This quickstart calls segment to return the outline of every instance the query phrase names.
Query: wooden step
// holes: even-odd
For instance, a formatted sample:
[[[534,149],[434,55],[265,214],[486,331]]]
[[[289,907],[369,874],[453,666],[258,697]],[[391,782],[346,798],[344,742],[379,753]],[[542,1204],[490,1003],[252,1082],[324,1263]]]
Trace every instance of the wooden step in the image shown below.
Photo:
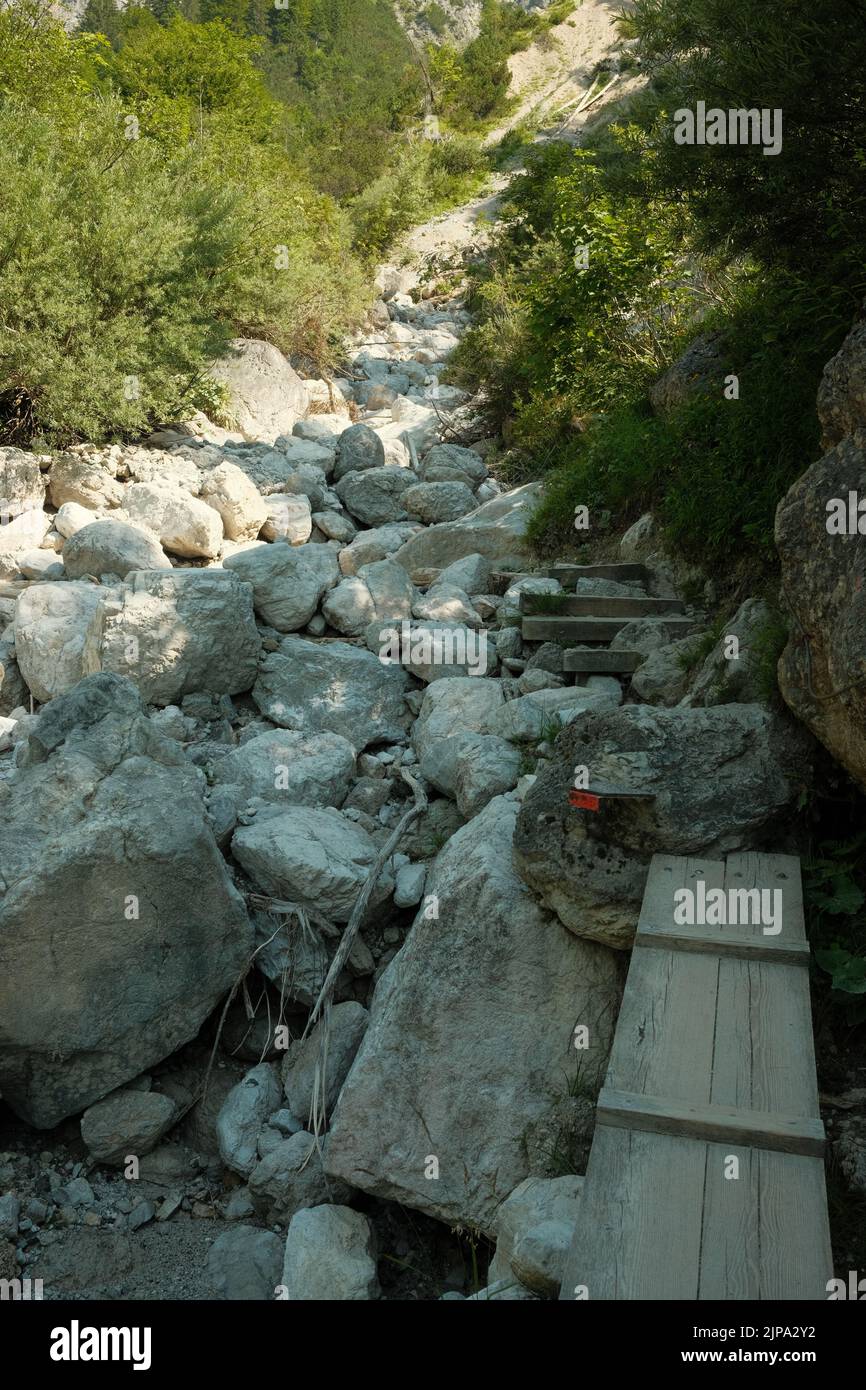
[[[642,653],[627,651],[620,651],[602,648],[587,649],[579,648],[566,649],[563,658],[563,671],[581,674],[617,674],[630,675],[646,659]]]
[[[574,564],[556,564],[539,572],[542,576],[557,579],[565,587],[573,587],[579,578],[610,580],[623,583],[640,583],[645,584],[649,581],[650,573],[646,566],[640,563],[622,562],[624,563]]]
[[[552,616],[548,617],[524,617],[521,627],[522,636],[526,641],[572,640],[576,642],[589,641],[608,642],[634,619],[625,617],[618,618],[564,617]],[[685,616],[671,615],[648,619],[664,627],[671,641],[688,633],[694,626],[694,620]]]
[[[520,593],[520,611],[528,615],[541,616],[561,616],[621,617],[637,619],[665,614],[684,614],[685,606],[681,600],[661,598],[614,596],[580,596],[561,594]]]
[[[557,580],[566,588],[573,588],[580,578],[612,580],[618,582],[648,584],[651,574],[645,565],[636,563],[608,563],[604,564],[559,564],[531,571],[492,571],[489,580],[491,593],[503,594],[514,582],[529,578],[552,578]]]

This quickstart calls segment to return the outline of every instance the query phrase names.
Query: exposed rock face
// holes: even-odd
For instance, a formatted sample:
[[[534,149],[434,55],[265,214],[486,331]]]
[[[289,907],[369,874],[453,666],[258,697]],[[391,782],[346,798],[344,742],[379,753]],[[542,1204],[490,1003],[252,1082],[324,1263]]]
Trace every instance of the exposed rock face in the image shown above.
[[[580,942],[537,906],[511,866],[511,839],[518,806],[512,797],[498,797],[450,840],[437,858],[427,881],[425,899],[406,944],[377,987],[368,1029],[335,1111],[325,1162],[326,1171],[379,1196],[396,1199],[448,1222],[470,1223],[491,1232],[499,1203],[528,1175],[527,1143],[535,1126],[542,1122],[575,1069],[572,1029],[580,1020],[590,1025],[591,1049],[581,1053],[581,1077],[591,1086],[603,1073],[619,996],[618,970],[612,954],[590,943]],[[433,1159],[438,1162],[438,1180],[431,1177]]]
[[[31,453],[11,447],[1,447],[0,452],[0,524],[7,525],[10,520],[29,510],[41,511],[45,495],[45,482],[37,458]]]
[[[361,471],[385,466],[385,449],[378,435],[367,425],[361,423],[350,426],[340,434],[335,451],[334,479],[337,483],[347,474],[354,471]]]
[[[422,773],[435,787],[446,795],[456,796],[459,756],[469,737],[483,733],[488,727],[492,717],[504,704],[501,682],[497,680],[464,676],[447,678],[433,683],[426,691],[419,715],[413,730],[413,738]]]
[[[636,670],[632,678],[630,689],[642,702],[654,705],[674,706],[686,695],[689,680],[688,665],[696,645],[695,637],[685,637],[660,647],[650,653]]]
[[[213,1288],[222,1299],[234,1301],[271,1301],[280,1282],[283,1254],[283,1243],[276,1233],[245,1224],[239,1224],[230,1227],[216,1238],[208,1253],[208,1271]]]
[[[282,632],[293,632],[306,625],[314,614],[323,595],[338,580],[339,572],[335,553],[326,545],[293,546],[282,541],[269,545],[263,544],[227,557],[223,565],[252,586],[254,606],[262,621]]]
[[[847,507],[850,491],[866,497],[866,430],[860,430],[843,440],[796,481],[778,507],[776,518],[776,544],[781,561],[782,591],[790,612],[790,636],[778,666],[779,686],[788,705],[860,785],[866,787],[866,588],[863,581],[866,534],[830,534],[828,504],[837,499]],[[843,418],[840,405],[831,416],[836,423]]]
[[[352,744],[342,736],[329,732],[312,734],[286,730],[276,730],[267,732],[249,740],[217,761],[211,778],[215,786],[231,791],[240,806],[251,797],[275,804],[300,804],[314,806],[340,806],[347,795],[350,779],[355,769],[355,754]]]
[[[525,1287],[543,1296],[554,1296],[558,1294],[566,1259],[577,1221],[583,1177],[568,1175],[550,1179],[529,1178],[522,1182],[502,1205],[496,1217],[496,1252],[488,1272],[490,1282],[518,1278]]]
[[[169,1096],[160,1093],[119,1089],[86,1110],[81,1121],[81,1135],[90,1155],[101,1163],[121,1164],[128,1155],[143,1156],[155,1147],[175,1119],[177,1107]]]
[[[251,587],[226,570],[134,571],[119,589],[106,596],[94,609],[85,641],[83,668],[87,674],[108,670],[133,679],[145,702],[163,705],[177,703],[186,693],[201,692],[232,695],[251,689],[256,677],[262,643],[253,616]]]
[[[290,435],[295,422],[306,413],[309,403],[308,394],[300,378],[280,351],[273,345],[260,340],[234,339],[230,345],[229,354],[211,367],[210,375],[228,389],[229,411],[237,428],[246,438],[273,442],[282,434]]]
[[[795,727],[759,706],[738,704],[691,710],[627,706],[610,713],[592,714],[565,729],[556,741],[556,756],[545,767],[526,796],[515,833],[515,861],[521,874],[572,932],[617,947],[629,947],[633,936],[649,863],[654,852],[718,857],[774,839],[792,808],[809,766],[808,742]],[[575,767],[587,767],[590,788],[594,781],[653,793],[654,799],[607,800],[596,814],[573,809],[568,802]]]
[[[471,488],[477,487],[487,476],[487,469],[481,457],[473,450],[450,444],[438,444],[428,451],[424,459],[421,471],[424,482],[445,481],[464,481]]]
[[[403,698],[407,676],[399,667],[382,664],[374,654],[343,642],[315,644],[296,637],[286,637],[277,651],[265,657],[252,695],[264,714],[284,728],[312,732],[331,731],[348,739],[359,753],[370,743],[399,741],[404,735],[407,713]]]
[[[495,567],[503,569],[518,569],[527,562],[523,544],[528,523],[541,495],[541,484],[532,482],[493,499],[457,521],[444,522],[420,531],[405,543],[396,554],[396,558],[409,572],[424,567],[444,567],[469,555],[481,554]]]
[[[216,1128],[220,1155],[225,1164],[240,1175],[248,1177],[259,1161],[257,1146],[258,1137],[269,1117],[280,1106],[281,1096],[279,1082],[274,1068],[265,1062],[249,1071],[239,1083],[230,1090],[219,1112]]]
[[[425,524],[441,523],[454,521],[472,512],[476,507],[476,500],[471,490],[464,481],[426,481],[410,487],[403,495],[403,503],[409,515]]]
[[[838,352],[825,366],[817,398],[818,413],[823,429],[822,446],[829,449],[857,430],[866,429],[866,318],[854,325]]]
[[[119,506],[123,500],[124,488],[117,480],[115,468],[108,459],[95,452],[87,453],[71,451],[57,457],[51,465],[49,493],[51,502],[58,508],[67,502],[74,502],[94,510]]]
[[[767,605],[760,599],[747,599],[726,626],[723,634],[700,668],[685,701],[689,706],[756,702],[765,697],[761,683],[762,639],[772,618]],[[735,657],[728,655],[733,649],[739,654]],[[736,647],[732,646],[730,638],[736,638]]]
[[[302,1130],[276,1145],[254,1169],[250,1178],[250,1194],[257,1214],[269,1224],[286,1225],[295,1213],[303,1209],[330,1202],[343,1202],[351,1195],[345,1185],[336,1181],[329,1182],[324,1172],[315,1136]],[[323,1147],[327,1153],[327,1139]]]
[[[348,512],[356,519],[370,526],[378,527],[388,523],[400,521],[406,517],[403,495],[417,479],[410,469],[386,464],[386,466],[347,473],[336,486],[336,492]]]
[[[265,505],[266,517],[261,529],[263,538],[270,541],[285,540],[291,545],[301,545],[308,541],[312,532],[311,500],[305,493],[276,493],[269,496]],[[316,500],[316,504],[321,504],[321,492]]]
[[[0,899],[0,976],[4,983],[0,1051],[0,1087],[15,1112],[40,1128],[50,1127],[133,1078],[190,1039],[236,977],[251,948],[250,924],[202,814],[201,778],[176,743],[163,737],[145,716],[133,685],[113,675],[98,675],[84,680],[44,710],[19,757],[19,767],[0,787],[0,856],[6,886]]]
[[[268,508],[254,484],[240,468],[230,463],[223,463],[209,472],[201,482],[201,498],[218,512],[222,520],[225,536],[232,540],[248,540],[255,539],[267,519]]]
[[[124,510],[132,521],[154,532],[165,549],[173,554],[186,558],[212,558],[220,554],[223,537],[223,526],[221,516],[213,507],[175,486],[161,483],[133,483],[127,487],[123,500]]]
[[[347,1001],[332,1007],[329,1024],[326,1074],[320,1081],[319,1103],[324,1113],[331,1114],[369,1021],[369,1012],[355,1001]],[[324,1022],[319,1022],[305,1040],[291,1043],[281,1067],[287,1105],[292,1114],[306,1121],[312,1112]]]
[[[344,579],[326,598],[322,608],[323,615],[330,625],[346,635],[357,635],[365,631],[372,622],[393,619],[398,621],[411,616],[416,591],[405,570],[393,560],[384,559],[361,567],[358,573]]]
[[[723,391],[725,372],[725,360],[722,336],[716,332],[699,335],[685,351],[655,383],[650,390],[650,399],[657,413],[664,414],[677,407],[696,394],[714,392],[721,396]]]

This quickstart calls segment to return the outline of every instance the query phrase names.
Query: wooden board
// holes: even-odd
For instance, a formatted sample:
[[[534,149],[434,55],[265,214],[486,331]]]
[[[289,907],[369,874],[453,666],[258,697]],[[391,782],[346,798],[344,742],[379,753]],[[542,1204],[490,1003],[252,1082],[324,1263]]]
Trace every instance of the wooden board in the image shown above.
[[[744,853],[726,861],[655,855],[647,882],[627,982],[599,1110],[577,1228],[560,1297],[574,1298],[574,1285],[587,1285],[590,1299],[824,1299],[832,1270],[814,1053],[799,861],[789,856]],[[674,918],[676,888],[781,891],[780,932],[767,937],[759,920],[726,925],[677,924]],[[730,1159],[738,1159],[739,1175],[732,1177]]]
[[[605,579],[623,583],[638,583],[645,584],[649,581],[650,573],[646,566],[640,563],[626,562],[613,562],[593,564],[556,564],[539,572],[546,577],[555,578],[566,587],[573,586],[579,578],[598,579]]]
[[[597,1107],[597,1122],[621,1128],[700,1139],[731,1145],[743,1145],[815,1157],[823,1157],[825,1145],[824,1127],[820,1119],[773,1114],[729,1106],[687,1104],[665,1096],[637,1095],[604,1087],[599,1095]]]
[[[681,600],[643,597],[607,596],[577,596],[557,594],[550,595],[522,592],[520,596],[520,611],[525,614],[543,616],[577,616],[607,618],[626,618],[634,620],[666,614],[684,614],[685,606]],[[552,602],[556,607],[548,606]]]
[[[642,653],[601,648],[590,649],[572,648],[565,651],[563,657],[563,671],[582,674],[605,673],[629,675],[646,659]]]
[[[624,617],[614,618],[572,617],[568,616],[552,616],[548,617],[524,617],[521,628],[523,638],[530,641],[560,640],[609,642],[633,619]],[[688,633],[695,624],[691,618],[675,615],[647,619],[662,625],[671,640]]]
[[[575,1240],[566,1263],[560,1298],[571,1301],[583,1286],[589,1301],[825,1300],[832,1269],[823,1163],[820,1159],[597,1126],[582,1194]],[[725,1177],[732,1156],[739,1161],[739,1177]]]
[[[772,938],[761,940],[753,935],[727,929],[723,935],[708,939],[703,929],[684,927],[670,928],[643,926],[635,939],[635,947],[674,950],[688,950],[704,954],[729,955],[795,964],[807,964],[810,954],[808,945],[780,942]]]

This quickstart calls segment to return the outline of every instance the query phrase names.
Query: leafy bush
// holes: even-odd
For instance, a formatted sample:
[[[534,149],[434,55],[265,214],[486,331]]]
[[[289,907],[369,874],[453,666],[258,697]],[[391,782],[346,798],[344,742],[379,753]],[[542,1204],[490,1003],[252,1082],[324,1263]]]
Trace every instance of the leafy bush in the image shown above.
[[[590,153],[564,145],[550,145],[530,154],[525,175],[515,180],[504,209],[509,221],[487,266],[479,270],[474,296],[480,324],[465,337],[453,361],[453,378],[472,389],[485,386],[496,426],[512,414],[511,437],[534,452],[551,448],[570,420],[626,398],[637,399],[666,360],[667,352],[691,317],[694,292],[688,272],[678,264],[678,228],[655,208],[626,197],[615,202],[605,187],[603,170]],[[583,248],[588,251],[587,268],[582,268]]]
[[[818,7],[810,0],[637,0],[623,28],[636,36],[643,69],[658,79],[640,114],[644,157],[625,166],[632,188],[689,207],[700,243],[706,247],[729,246],[734,253],[747,252],[769,266],[782,265],[801,273],[810,267],[837,281],[853,274],[863,284],[862,248],[866,235],[866,33],[862,6],[855,0],[826,0]],[[678,146],[672,139],[671,118],[675,109],[693,108],[699,99],[710,107],[782,110],[783,140],[781,153],[767,158],[752,146]]]
[[[217,303],[240,239],[231,196],[217,186],[198,183],[195,156],[185,155],[168,165],[154,144],[124,139],[122,106],[111,101],[80,117],[73,132],[65,132],[47,115],[9,106],[0,111],[0,177],[6,192],[0,208],[0,242],[7,251],[0,266],[0,300],[4,330],[0,338],[0,398],[7,437],[103,438],[107,433],[142,431],[152,418],[175,418],[195,400],[195,384],[204,363],[220,351],[231,334],[231,322],[218,312]]]
[[[0,211],[0,316],[0,429],[7,438],[94,439],[135,434],[208,401],[204,370],[232,335],[267,337],[284,350],[326,360],[364,305],[364,268],[351,252],[349,219],[331,199],[314,189],[271,136],[279,112],[254,65],[255,45],[216,22],[198,26],[175,16],[164,29],[149,15],[137,16],[133,37],[117,53],[98,35],[68,36],[43,8],[26,3],[0,8],[0,172],[6,192]]]
[[[508,57],[525,45],[551,22],[547,17],[528,13],[516,5],[503,3],[499,0],[484,0],[478,35],[461,52],[448,44],[428,50],[428,59],[439,112],[456,130],[468,130],[504,114],[509,108],[508,90],[510,81]]]
[[[436,142],[409,137],[393,158],[389,168],[352,202],[351,211],[355,229],[356,246],[369,256],[384,252],[396,238],[413,226],[476,191],[487,167],[480,145],[470,137],[449,136]]]

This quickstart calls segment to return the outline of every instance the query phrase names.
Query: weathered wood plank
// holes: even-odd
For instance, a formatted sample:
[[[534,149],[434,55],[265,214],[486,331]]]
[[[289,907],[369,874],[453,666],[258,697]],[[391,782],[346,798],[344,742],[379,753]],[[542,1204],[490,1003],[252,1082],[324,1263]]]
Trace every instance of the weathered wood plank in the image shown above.
[[[723,933],[708,939],[704,927],[681,927],[663,928],[643,924],[635,937],[635,947],[692,951],[705,954],[727,955],[793,964],[807,964],[810,957],[809,945],[789,944],[771,937],[762,939],[753,935],[739,934],[729,928]]]
[[[758,1150],[760,1204],[757,1224],[760,1268],[759,1297],[764,1300],[827,1299],[827,1281],[833,1276],[824,1164],[818,1160]]]
[[[563,668],[564,672],[585,673],[604,673],[630,675],[645,659],[642,653],[599,648],[593,649],[570,648],[563,653]]]
[[[821,1159],[748,1148],[730,1150],[729,1146],[707,1145],[703,1204],[699,1292],[699,1300],[824,1300],[832,1268],[823,1163]],[[739,1177],[729,1177],[731,1156],[739,1160]]]
[[[647,584],[651,574],[644,564],[633,562],[611,562],[592,564],[554,564],[539,572],[546,577],[556,578],[566,587],[575,584],[579,578],[598,579],[606,579],[624,583],[636,583]]]
[[[820,1159],[613,1128],[599,1124],[594,1137],[573,1245],[567,1259],[560,1300],[573,1301],[583,1286],[590,1301],[824,1300],[832,1269],[823,1164]],[[739,1159],[739,1177],[725,1177],[731,1155]]]
[[[598,1115],[577,1228],[560,1297],[574,1298],[574,1285],[587,1284],[589,1299],[824,1299],[832,1269],[822,1153],[824,1140],[817,1095],[799,862],[790,856],[743,854],[721,861],[657,855],[649,870],[632,960]],[[735,890],[781,891],[781,900],[768,899],[781,930],[769,936],[758,913],[741,923],[682,926],[674,923],[674,893],[679,887]]]
[[[813,1157],[823,1156],[825,1141],[824,1128],[821,1119],[746,1109],[733,1106],[713,1104],[701,1105],[682,1101],[670,1096],[641,1094],[619,1091],[605,1086],[599,1094],[597,1109],[598,1122],[609,1126],[718,1143],[756,1147]]]
[[[633,619],[625,618],[596,618],[560,616],[545,617],[525,617],[522,622],[522,634],[525,639],[531,641],[559,640],[590,641],[610,641]],[[695,624],[691,618],[677,615],[651,617],[647,620],[660,624],[672,639],[686,634]]]
[[[651,1300],[693,1300],[698,1298],[701,1230],[706,1146],[702,1143],[600,1126],[596,1128],[583,1189],[575,1237],[567,1260],[560,1294],[561,1300],[574,1300],[578,1288],[585,1288],[589,1301]]]
[[[685,603],[676,599],[642,597],[577,595],[554,594],[550,595],[522,592],[520,596],[520,611],[528,615],[551,616],[580,616],[604,618],[624,617],[633,620],[667,614],[682,615],[685,611]]]

